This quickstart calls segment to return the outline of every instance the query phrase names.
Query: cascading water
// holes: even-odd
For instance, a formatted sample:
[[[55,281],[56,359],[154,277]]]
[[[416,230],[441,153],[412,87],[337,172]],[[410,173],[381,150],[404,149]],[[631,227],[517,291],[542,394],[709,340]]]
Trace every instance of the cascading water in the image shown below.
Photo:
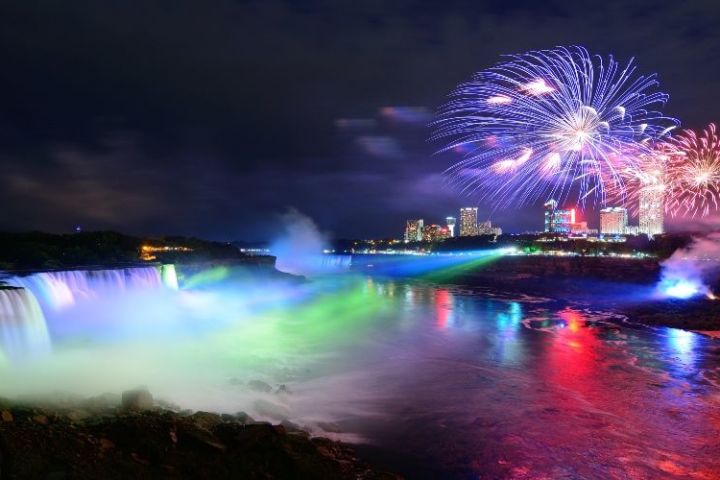
[[[179,290],[178,280],[175,265],[171,264],[165,264],[160,267],[160,273],[162,280],[163,284],[168,288],[175,290]]]
[[[101,270],[86,270],[47,272],[42,272],[24,276],[12,277],[6,281],[10,285],[28,289],[36,296],[44,307],[54,310],[61,309],[74,304],[79,300],[93,298],[103,294],[124,292],[130,290],[144,290],[160,288],[165,284],[157,267],[139,267],[132,268]]]
[[[11,361],[27,356],[37,355],[49,352],[50,348],[50,339],[44,315],[36,298],[29,290],[22,288],[1,288],[0,293],[0,360],[4,357]]]
[[[12,361],[29,356],[35,356],[49,350],[51,345],[50,331],[56,331],[52,328],[52,323],[62,311],[85,301],[114,297],[120,294],[130,292],[145,292],[163,288],[178,289],[174,265],[116,269],[40,272],[24,276],[16,276],[3,279],[7,287],[0,287],[0,359],[4,358]]]

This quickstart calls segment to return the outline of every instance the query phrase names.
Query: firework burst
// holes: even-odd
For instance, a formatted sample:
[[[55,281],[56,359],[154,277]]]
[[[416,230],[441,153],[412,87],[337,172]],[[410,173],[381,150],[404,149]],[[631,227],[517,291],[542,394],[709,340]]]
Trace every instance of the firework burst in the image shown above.
[[[670,159],[675,157],[678,153],[677,148],[669,142],[664,141],[646,145],[641,149],[626,153],[627,159],[623,160],[625,167],[620,173],[622,177],[622,182],[607,182],[608,186],[607,190],[609,203],[619,205],[625,205],[632,214],[638,215],[640,203],[648,197],[658,198],[667,206],[666,198],[670,195],[672,179],[669,170]]]
[[[670,179],[670,186],[666,200],[666,209],[674,216],[686,216],[693,217],[706,215],[712,210],[717,209],[720,203],[720,141],[716,133],[716,128],[715,124],[711,124],[699,135],[691,130],[685,130],[673,138],[672,144],[676,149],[675,154],[670,156],[667,166],[667,173]]]
[[[441,108],[431,139],[445,143],[443,150],[464,151],[464,159],[448,170],[464,191],[492,200],[496,206],[519,205],[552,197],[564,200],[573,195],[583,202],[588,198],[603,203],[609,186],[623,191],[626,169],[637,169],[634,156],[625,152],[647,151],[646,143],[661,137],[678,124],[676,120],[665,117],[657,111],[667,100],[666,94],[656,91],[657,83],[654,76],[636,75],[633,60],[623,67],[611,57],[592,56],[582,47],[557,48],[509,56],[508,60],[476,75],[471,81],[461,85],[451,94],[450,101]]]

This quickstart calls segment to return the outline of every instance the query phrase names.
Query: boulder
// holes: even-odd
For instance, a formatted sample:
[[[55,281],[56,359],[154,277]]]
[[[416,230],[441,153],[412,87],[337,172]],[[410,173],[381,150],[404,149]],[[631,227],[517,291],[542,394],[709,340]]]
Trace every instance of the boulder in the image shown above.
[[[190,417],[195,425],[201,428],[206,430],[210,430],[217,425],[223,422],[222,416],[212,413],[199,411],[195,413]]]
[[[122,407],[127,410],[134,411],[139,411],[152,409],[154,405],[154,401],[152,396],[146,388],[140,388],[132,390],[124,391],[122,394]]]
[[[243,425],[244,425],[256,422],[255,421],[252,417],[245,412],[240,411],[234,415],[236,421]]]

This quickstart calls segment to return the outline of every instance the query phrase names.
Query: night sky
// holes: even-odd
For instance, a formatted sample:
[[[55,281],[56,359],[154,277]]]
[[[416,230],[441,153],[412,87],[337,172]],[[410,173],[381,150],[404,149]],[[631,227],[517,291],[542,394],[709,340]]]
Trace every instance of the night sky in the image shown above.
[[[312,217],[322,229],[337,237],[400,237],[406,218],[419,217],[434,223],[475,202],[446,186],[442,173],[457,157],[432,155],[436,147],[427,143],[429,121],[452,87],[496,62],[501,54],[573,44],[584,45],[593,53],[614,54],[623,61],[634,55],[643,73],[658,72],[662,89],[672,97],[664,112],[681,119],[685,127],[701,127],[720,118],[720,5],[714,1],[530,1],[338,1],[122,0],[54,1],[3,0],[0,5],[0,229],[70,231],[77,223],[89,230],[110,228],[137,234],[185,234],[217,239],[264,240],[278,231],[279,215],[293,207]],[[511,232],[541,228],[541,208],[491,212],[491,205],[481,205],[481,214]]]

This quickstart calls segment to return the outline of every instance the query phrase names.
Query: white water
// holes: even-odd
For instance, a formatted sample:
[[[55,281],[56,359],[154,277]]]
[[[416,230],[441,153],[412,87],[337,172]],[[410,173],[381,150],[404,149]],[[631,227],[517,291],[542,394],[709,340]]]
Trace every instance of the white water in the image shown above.
[[[56,310],[75,304],[78,300],[94,298],[105,293],[115,294],[132,290],[146,290],[159,288],[164,284],[157,267],[139,267],[131,268],[100,270],[79,270],[35,273],[27,276],[15,276],[7,280],[8,285],[25,288],[31,291],[38,299],[43,307]]]
[[[18,288],[16,289],[0,289],[0,361],[4,359],[11,361],[28,354],[35,355],[41,355],[50,352],[50,338],[43,313],[35,296],[26,289]]]
[[[27,359],[41,357],[51,350],[51,338],[48,320],[62,318],[61,313],[76,306],[86,304],[94,300],[123,299],[123,295],[133,292],[151,293],[159,291],[164,285],[171,289],[177,289],[177,279],[173,265],[163,265],[162,270],[162,277],[157,267],[146,267],[100,270],[88,270],[40,272],[24,276],[15,276],[4,280],[5,284],[12,288],[0,289],[0,360],[9,361],[17,363]],[[56,326],[56,330],[62,331],[63,324]]]

